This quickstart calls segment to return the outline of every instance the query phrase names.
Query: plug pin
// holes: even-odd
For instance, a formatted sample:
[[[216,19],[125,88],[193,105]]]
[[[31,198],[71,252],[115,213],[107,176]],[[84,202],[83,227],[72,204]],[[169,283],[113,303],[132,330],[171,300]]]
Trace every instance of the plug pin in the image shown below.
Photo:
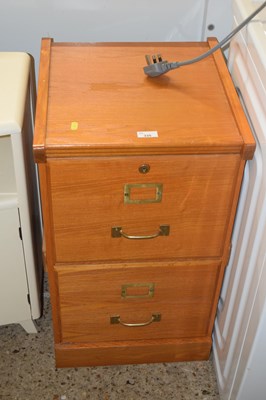
[[[158,57],[158,61],[161,62],[163,61],[162,58],[161,54],[158,54],[157,57]]]
[[[152,55],[152,57],[153,63],[157,63],[157,60],[156,55]]]
[[[146,60],[147,64],[147,65],[151,65],[152,64],[150,55],[145,55]]]

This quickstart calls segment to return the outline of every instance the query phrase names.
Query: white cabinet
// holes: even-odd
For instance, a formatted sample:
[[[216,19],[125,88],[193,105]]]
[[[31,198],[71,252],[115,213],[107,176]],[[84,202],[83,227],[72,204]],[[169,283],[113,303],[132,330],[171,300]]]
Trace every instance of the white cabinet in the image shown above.
[[[247,163],[245,172],[232,241],[232,250],[230,260],[226,270],[224,282],[220,297],[213,337],[213,345],[214,363],[216,370],[221,400],[265,400],[266,382],[265,376],[266,362],[265,354],[266,350],[266,128],[266,38],[265,34],[266,8],[246,27],[231,40],[228,64],[231,74],[241,100],[250,122],[256,142],[256,151],[253,160]],[[236,27],[261,4],[258,0],[233,0],[234,23]]]
[[[30,56],[24,53],[0,53],[0,189],[0,325],[15,323],[20,323],[28,333],[33,333],[37,331],[33,320],[40,317],[41,311],[41,303],[40,299],[42,275],[41,248],[41,230],[36,170],[33,162],[31,149],[33,132],[33,113],[35,106],[35,97],[32,64]]]

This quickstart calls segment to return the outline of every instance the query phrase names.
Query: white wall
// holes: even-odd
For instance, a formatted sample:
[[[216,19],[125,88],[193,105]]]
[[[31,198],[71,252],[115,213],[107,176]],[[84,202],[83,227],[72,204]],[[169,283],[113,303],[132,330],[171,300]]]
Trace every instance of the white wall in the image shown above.
[[[207,36],[218,36],[223,35],[231,29],[231,0],[0,0],[0,51],[21,51],[30,53],[34,58],[38,69],[41,37],[51,37],[58,41],[83,41],[88,42],[111,41],[188,41],[201,40]],[[209,32],[205,28],[205,24],[215,23],[215,29]]]
[[[220,40],[224,38],[227,34],[231,32],[233,26],[232,3],[233,0],[207,0],[207,11],[205,20],[203,24],[203,33],[202,37],[205,38],[209,36],[215,36]],[[214,30],[207,29],[212,26],[210,25],[214,25]]]

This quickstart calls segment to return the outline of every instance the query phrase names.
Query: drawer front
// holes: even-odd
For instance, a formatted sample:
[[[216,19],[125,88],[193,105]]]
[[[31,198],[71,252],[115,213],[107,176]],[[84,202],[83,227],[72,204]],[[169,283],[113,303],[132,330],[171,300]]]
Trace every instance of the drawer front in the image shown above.
[[[56,262],[84,262],[96,260],[133,260],[184,257],[217,257],[221,256],[229,218],[236,177],[239,165],[239,156],[235,155],[209,156],[173,156],[92,158],[75,160],[57,160],[49,163],[49,176],[51,188],[51,204]]]
[[[207,335],[210,322],[210,316],[213,305],[219,269],[219,263],[203,262],[199,263],[156,264],[138,265],[123,265],[79,267],[56,267],[59,296],[59,319],[61,326],[61,342],[76,343],[144,339],[198,337]]]

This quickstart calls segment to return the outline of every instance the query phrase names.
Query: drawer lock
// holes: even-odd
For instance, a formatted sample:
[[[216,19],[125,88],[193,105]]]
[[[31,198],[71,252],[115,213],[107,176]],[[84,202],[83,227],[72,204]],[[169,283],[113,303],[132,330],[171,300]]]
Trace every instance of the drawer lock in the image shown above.
[[[152,314],[151,319],[145,322],[135,323],[127,323],[122,321],[119,315],[117,315],[110,317],[110,323],[113,324],[120,324],[127,327],[140,327],[149,325],[154,322],[160,322],[161,320],[161,314],[159,313],[154,313],[156,314]]]
[[[169,236],[170,230],[170,226],[168,225],[161,225],[156,233],[148,235],[130,235],[124,232],[122,227],[117,226],[111,228],[111,236],[114,238],[124,237],[124,238],[133,240],[144,239],[151,239],[155,238],[159,236]]]
[[[150,170],[150,165],[148,164],[142,164],[139,168],[139,172],[142,174],[147,174]]]

